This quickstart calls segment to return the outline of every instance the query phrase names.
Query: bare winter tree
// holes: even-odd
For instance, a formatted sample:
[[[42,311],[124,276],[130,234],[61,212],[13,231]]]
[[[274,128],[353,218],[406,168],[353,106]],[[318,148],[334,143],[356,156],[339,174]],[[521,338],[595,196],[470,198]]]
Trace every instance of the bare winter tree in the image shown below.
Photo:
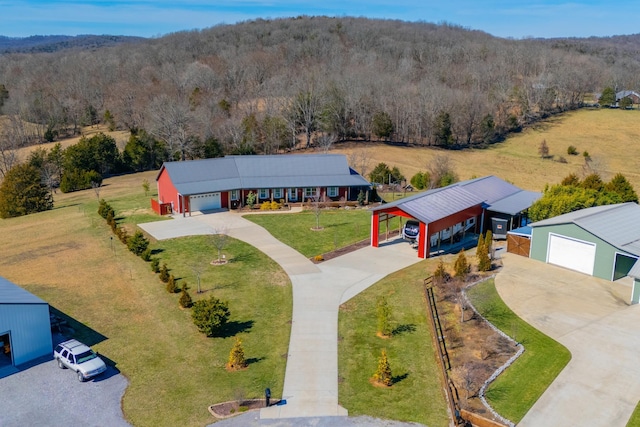
[[[371,158],[368,149],[365,147],[352,151],[348,157],[348,162],[351,168],[357,171],[361,176],[365,177],[367,176]]]
[[[315,138],[318,147],[324,154],[328,153],[333,145],[337,139],[334,134],[327,133],[323,133]]]
[[[166,95],[161,95],[153,100],[149,106],[150,123],[149,124],[152,134],[166,142],[172,156],[178,152],[181,160],[185,160],[190,149],[189,145],[190,141],[189,135],[190,127],[189,107],[187,103],[181,102]]]
[[[214,246],[217,250],[218,258],[214,263],[223,263],[222,258],[222,252],[228,244],[229,240],[229,231],[228,227],[225,226],[221,227],[215,228],[213,234],[211,235],[211,239]]]
[[[322,228],[320,225],[320,217],[323,210],[326,206],[326,199],[324,194],[320,194],[319,190],[317,190],[312,203],[312,207],[316,222],[316,227],[315,225],[314,230],[321,230]]]

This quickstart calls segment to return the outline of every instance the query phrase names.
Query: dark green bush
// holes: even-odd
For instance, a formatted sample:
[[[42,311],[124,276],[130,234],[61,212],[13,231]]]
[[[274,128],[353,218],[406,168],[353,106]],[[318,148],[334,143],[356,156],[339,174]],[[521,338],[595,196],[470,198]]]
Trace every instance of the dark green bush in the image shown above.
[[[170,278],[169,271],[167,267],[166,263],[163,263],[161,268],[160,269],[159,274],[160,272],[160,280],[165,283],[167,283],[168,282]]]
[[[149,245],[149,240],[145,238],[143,233],[139,229],[135,234],[128,239],[127,244],[129,250],[138,256],[141,256],[147,249]]]
[[[227,303],[220,300],[213,295],[208,299],[198,300],[193,305],[192,314],[192,318],[199,331],[204,333],[208,336],[214,336],[219,333],[226,324],[230,316],[230,312]]]
[[[151,261],[151,249],[149,248],[147,248],[140,256],[143,260],[147,262]]]
[[[151,258],[151,270],[155,273],[159,273],[160,271],[159,261],[161,261],[157,258],[153,258],[152,260]]]
[[[166,283],[166,288],[167,292],[172,293],[176,293],[178,290],[175,283],[175,277],[171,274],[169,277],[168,281]]]

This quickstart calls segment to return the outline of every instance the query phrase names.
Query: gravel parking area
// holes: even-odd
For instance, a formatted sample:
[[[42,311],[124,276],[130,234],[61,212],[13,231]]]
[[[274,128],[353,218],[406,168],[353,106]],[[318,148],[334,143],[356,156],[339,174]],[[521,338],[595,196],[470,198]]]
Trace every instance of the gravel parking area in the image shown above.
[[[66,425],[67,426],[107,426],[118,427],[131,425],[124,420],[121,405],[121,400],[128,381],[111,365],[106,372],[91,380],[80,383],[73,372],[67,369],[59,369],[54,360],[49,360],[0,379],[0,426],[9,427]]]
[[[320,417],[298,418],[268,419],[259,419],[260,413],[257,411],[253,411],[209,425],[208,427],[260,427],[264,426],[277,427],[420,427],[424,425],[413,423],[406,423],[395,421],[378,419],[366,416],[352,417]]]

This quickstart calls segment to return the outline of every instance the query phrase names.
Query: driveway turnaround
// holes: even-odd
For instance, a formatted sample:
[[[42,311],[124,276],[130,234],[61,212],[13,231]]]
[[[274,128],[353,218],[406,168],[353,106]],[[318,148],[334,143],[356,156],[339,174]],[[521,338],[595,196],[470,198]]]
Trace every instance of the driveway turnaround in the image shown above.
[[[631,287],[624,284],[607,281],[511,254],[503,256],[504,267],[495,280],[497,290],[507,305],[524,320],[567,347],[572,355],[571,361],[520,422],[519,427],[559,426],[624,427],[640,399],[640,365],[637,358],[640,353],[640,335],[638,331],[639,305],[629,306]]]
[[[0,427],[46,426],[108,426],[118,427],[131,426],[124,420],[121,405],[121,400],[127,385],[127,380],[117,370],[110,366],[106,372],[88,381],[80,383],[73,372],[67,369],[59,369],[55,360],[50,360],[12,374],[0,379]]]
[[[231,236],[254,246],[269,256],[281,266],[291,279],[293,290],[293,316],[283,393],[286,404],[262,409],[259,415],[261,419],[334,416],[347,416],[347,411],[338,405],[338,366],[337,343],[338,311],[340,305],[389,274],[420,261],[415,252],[409,245],[390,242],[378,248],[367,247],[316,265],[299,253],[276,239],[263,228],[243,218],[237,213],[219,212],[211,215],[201,215],[169,221],[141,224],[140,227],[158,239],[176,237],[180,229],[189,234],[209,234],[215,229],[226,228]]]

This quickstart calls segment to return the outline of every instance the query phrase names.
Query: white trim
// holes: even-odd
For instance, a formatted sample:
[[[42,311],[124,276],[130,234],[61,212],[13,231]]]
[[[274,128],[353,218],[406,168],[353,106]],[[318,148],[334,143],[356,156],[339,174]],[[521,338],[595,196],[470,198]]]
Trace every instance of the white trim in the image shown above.
[[[265,200],[270,198],[269,189],[266,189],[262,188],[258,190],[258,199],[261,200]],[[267,194],[265,195],[263,197],[263,194]]]
[[[284,193],[282,188],[274,188],[276,189],[272,189],[274,199],[283,199],[284,197]]]
[[[339,194],[339,187],[338,187],[332,186],[334,187],[327,187],[327,196],[330,197],[337,197]]]

